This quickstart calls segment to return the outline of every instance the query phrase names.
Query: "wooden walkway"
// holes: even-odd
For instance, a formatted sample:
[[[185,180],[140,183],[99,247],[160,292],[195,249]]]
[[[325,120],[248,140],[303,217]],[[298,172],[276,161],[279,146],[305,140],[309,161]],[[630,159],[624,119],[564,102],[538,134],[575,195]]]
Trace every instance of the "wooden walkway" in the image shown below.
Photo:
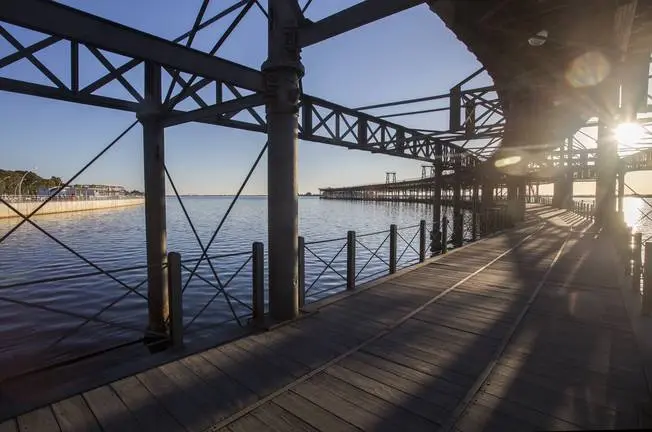
[[[306,317],[295,322],[175,361],[79,394],[0,423],[0,432],[31,431],[207,431],[341,431],[358,430],[381,431],[571,430],[590,428],[632,428],[649,425],[641,414],[649,401],[643,363],[621,296],[623,271],[606,239],[599,238],[576,216],[539,207],[529,212],[530,222],[505,234],[488,238],[351,294],[344,294],[316,305]],[[546,223],[533,223],[536,212]]]

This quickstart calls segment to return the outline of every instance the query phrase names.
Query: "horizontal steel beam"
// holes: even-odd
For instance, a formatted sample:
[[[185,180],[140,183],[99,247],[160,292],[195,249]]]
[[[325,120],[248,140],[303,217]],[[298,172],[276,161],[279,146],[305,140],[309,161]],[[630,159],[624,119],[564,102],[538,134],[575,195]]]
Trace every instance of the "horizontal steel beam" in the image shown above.
[[[425,2],[425,0],[367,0],[313,23],[305,25],[305,27],[300,28],[298,36],[300,47],[307,47],[365,25],[402,11],[413,7]]]
[[[6,78],[0,77],[0,91],[4,91],[71,102],[100,107],[125,111],[137,112],[140,106],[139,103],[120,99],[97,95],[76,92],[60,88]]]
[[[149,60],[159,64],[186,72],[195,73],[218,81],[227,82],[241,88],[256,91],[263,91],[262,72],[194,50],[172,42],[48,0],[1,0],[0,5],[0,20],[40,32],[81,42],[95,47],[138,59]]]
[[[248,108],[251,108],[262,105],[264,101],[262,94],[257,93],[203,108],[201,108],[191,111],[174,114],[168,117],[163,121],[163,125],[166,127],[194,121],[208,120],[212,117],[216,117],[220,115],[232,112],[238,112]]]

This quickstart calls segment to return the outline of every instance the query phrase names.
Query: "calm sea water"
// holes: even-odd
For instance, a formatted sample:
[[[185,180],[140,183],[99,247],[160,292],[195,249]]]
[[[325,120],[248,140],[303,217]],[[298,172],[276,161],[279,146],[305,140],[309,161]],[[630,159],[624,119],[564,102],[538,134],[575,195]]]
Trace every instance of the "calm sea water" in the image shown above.
[[[111,210],[41,216],[34,219],[40,227],[101,269],[111,271],[113,279],[94,268],[34,227],[26,223],[0,245],[0,378],[138,340],[143,336],[147,320],[144,205]],[[299,200],[300,233],[305,239],[307,302],[342,291],[346,272],[346,231],[355,230],[358,235],[356,262],[359,283],[387,274],[389,224],[396,223],[399,228],[398,249],[400,268],[418,261],[418,220],[431,218],[431,206],[421,204],[353,202],[304,197]],[[266,201],[265,197],[241,197],[209,250],[209,255],[219,257],[200,263],[195,276],[188,277],[202,251],[178,202],[171,197],[167,201],[168,250],[180,252],[184,261],[184,318],[188,340],[230,326],[246,323],[251,297],[251,246],[254,241],[267,242]],[[231,201],[231,197],[184,197],[184,203],[201,241],[206,244]],[[644,239],[652,234],[652,220],[641,216],[652,208],[641,199],[627,198],[625,202],[625,217],[628,223],[644,233]],[[16,219],[0,219],[0,236],[17,224]],[[138,267],[132,270],[112,272],[121,268]]]
[[[112,272],[113,279],[103,274],[93,274],[97,270],[33,226],[24,224],[0,245],[0,377],[140,339],[147,324],[146,268]],[[360,283],[387,273],[389,224],[396,223],[399,228],[398,250],[400,268],[418,260],[418,224],[420,219],[430,220],[431,207],[421,204],[371,203],[339,201],[306,197],[299,200],[300,233],[306,240],[306,277],[307,301],[313,300],[343,290],[346,262],[345,238],[347,230],[355,230],[359,236],[356,262]],[[242,252],[241,255],[215,258],[198,266],[197,275],[189,279],[189,275],[201,253],[201,249],[176,198],[167,198],[168,250],[181,253],[184,264],[184,318],[189,339],[225,322],[234,325],[245,322],[251,300],[251,246],[254,241],[267,242],[266,197],[241,197],[208,252],[212,256]],[[35,217],[34,221],[47,232],[103,270],[114,270],[145,265],[144,205],[128,208]],[[232,197],[184,197],[184,203],[201,240],[205,246],[230,203]],[[0,233],[4,234],[17,223],[16,219],[0,220]],[[334,238],[339,240],[328,242],[320,241]]]

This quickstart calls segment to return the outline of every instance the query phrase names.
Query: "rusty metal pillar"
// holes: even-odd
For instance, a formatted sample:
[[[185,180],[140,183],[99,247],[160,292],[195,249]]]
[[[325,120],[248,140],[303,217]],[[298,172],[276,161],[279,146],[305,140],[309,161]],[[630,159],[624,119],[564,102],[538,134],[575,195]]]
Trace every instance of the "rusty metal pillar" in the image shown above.
[[[437,143],[435,146],[434,179],[432,194],[432,211],[433,217],[432,221],[431,244],[431,252],[436,252],[441,250],[441,199],[443,175],[443,153],[441,143]]]
[[[461,196],[462,192],[461,177],[461,154],[456,154],[454,165],[455,169],[453,189],[453,243],[457,248],[463,245],[463,226],[462,203]]]
[[[165,176],[164,135],[164,128],[161,119],[161,66],[150,62],[145,62],[145,100],[142,110],[137,114],[143,128],[144,179],[145,199],[145,225],[148,284],[148,326],[145,341],[150,342],[164,338],[167,333],[167,324],[169,315],[168,282],[166,265],[167,255]]]
[[[300,49],[297,43],[297,31],[301,14],[296,0],[269,0],[268,58],[262,66],[265,81],[268,146],[268,228],[269,270],[269,308],[271,317],[275,320],[280,321],[293,319],[298,315],[299,307],[298,284],[298,215],[297,154],[298,118],[300,91],[300,80],[304,73],[304,68],[300,61]]]

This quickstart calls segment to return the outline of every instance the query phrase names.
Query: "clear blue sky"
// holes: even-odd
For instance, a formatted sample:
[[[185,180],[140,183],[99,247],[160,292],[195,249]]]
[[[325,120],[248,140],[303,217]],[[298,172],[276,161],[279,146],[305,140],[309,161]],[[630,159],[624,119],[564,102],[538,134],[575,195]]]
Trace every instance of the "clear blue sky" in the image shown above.
[[[304,88],[306,92],[351,107],[373,103],[442,93],[479,67],[476,60],[427,6],[423,5],[308,48],[302,54],[306,70]],[[6,93],[0,95],[0,114],[3,126],[0,130],[1,169],[30,169],[36,165],[38,174],[47,177],[55,175],[66,180],[72,175],[134,119],[134,114]],[[265,140],[265,135],[214,126],[188,124],[166,130],[167,164],[182,193],[229,194],[235,191]],[[299,187],[301,192],[316,191],[319,187],[384,181],[385,171],[396,171],[399,179],[419,176],[421,162],[307,142],[299,142]],[[192,24],[201,0],[67,0],[60,2],[157,35],[171,39],[188,30]],[[78,182],[121,184],[130,188],[142,189],[142,149],[141,130],[139,125],[112,150],[95,164]],[[254,7],[218,54],[222,57],[259,69],[266,56],[266,19],[259,10]],[[358,2],[351,0],[314,0],[306,14],[315,21]],[[64,45],[51,47],[36,56],[54,70],[67,74],[68,59]],[[0,76],[32,79],[36,82],[47,82],[35,68],[24,60],[0,71]],[[193,45],[205,50],[212,45],[230,20],[226,20],[201,32]],[[82,85],[105,73],[103,67],[88,55],[82,55]],[[245,193],[266,194],[266,161],[262,162]],[[405,119],[406,124],[426,128],[440,128],[445,126],[444,118],[433,115]],[[212,0],[206,16],[210,16],[233,1]],[[14,34],[25,44],[41,39],[38,35],[18,31]],[[126,93],[116,84],[102,90],[105,95],[121,96]],[[0,38],[0,57],[14,52],[8,43]],[[111,58],[116,66],[121,64],[117,56]]]

